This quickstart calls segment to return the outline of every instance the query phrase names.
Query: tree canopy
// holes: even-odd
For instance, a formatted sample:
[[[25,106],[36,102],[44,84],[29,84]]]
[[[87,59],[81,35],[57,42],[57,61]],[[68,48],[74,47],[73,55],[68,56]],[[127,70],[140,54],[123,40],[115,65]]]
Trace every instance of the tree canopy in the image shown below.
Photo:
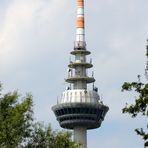
[[[2,88],[0,84],[0,147],[5,148],[12,148],[16,147],[29,148],[77,148],[80,146],[76,144],[71,140],[71,133],[63,131],[53,131],[51,128],[50,124],[47,126],[42,123],[36,122],[34,121],[33,114],[33,99],[31,94],[27,94],[26,96],[22,97],[17,91],[11,92],[4,94],[2,94]]]
[[[28,95],[25,96],[23,100],[19,102],[19,98],[20,96],[17,91],[15,91],[2,95],[1,93],[0,96],[0,147],[15,147],[21,143],[29,136],[31,128],[31,123],[33,119],[32,116],[33,113],[32,108],[32,96],[28,94]]]
[[[145,117],[146,117],[147,120],[148,114],[148,82],[147,84],[148,78],[147,80],[148,76],[148,61],[146,67],[145,71],[146,81],[147,82],[141,82],[140,75],[138,75],[138,81],[132,82],[125,82],[122,86],[122,91],[132,91],[132,90],[136,92],[137,94],[137,98],[136,96],[135,102],[134,104],[130,104],[130,105],[127,104],[122,110],[123,113],[127,113],[131,115],[133,118],[137,117],[138,114],[140,114]],[[143,140],[145,141],[144,144],[145,147],[148,147],[148,123],[146,126],[147,131],[146,129],[146,132],[143,128],[137,129],[135,129],[136,133],[141,136],[142,136]],[[148,45],[147,47],[147,51],[146,55],[148,59]]]
[[[69,132],[59,131],[61,132],[53,131],[52,130],[50,124],[47,126],[44,125],[40,123],[36,123],[35,125],[34,123],[34,131],[33,129],[32,135],[28,143],[27,148],[33,148],[31,147],[38,148],[79,148],[79,145],[75,144],[71,139],[71,133]]]

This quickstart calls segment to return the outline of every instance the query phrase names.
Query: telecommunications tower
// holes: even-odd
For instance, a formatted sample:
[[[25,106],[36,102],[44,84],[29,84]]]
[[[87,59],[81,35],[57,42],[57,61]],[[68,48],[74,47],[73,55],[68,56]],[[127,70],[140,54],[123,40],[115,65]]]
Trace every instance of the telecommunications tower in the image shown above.
[[[70,129],[74,130],[74,140],[76,143],[80,143],[81,147],[82,148],[87,148],[87,130],[92,129],[99,128],[106,114],[109,109],[107,105],[106,107],[100,100],[100,98],[98,94],[98,88],[94,86],[95,78],[94,80],[94,76],[93,72],[92,75],[88,77],[87,70],[92,67],[93,67],[92,62],[93,61],[87,62],[86,57],[91,52],[86,49],[85,35],[84,16],[84,0],[77,0],[77,10],[76,31],[76,39],[74,43],[74,48],[72,52],[71,50],[71,54],[75,56],[74,60],[69,62],[68,77],[64,80],[70,84],[58,99],[56,105],[52,107],[52,108],[61,127],[66,129]],[[92,89],[88,89],[88,84],[89,84],[92,83]]]

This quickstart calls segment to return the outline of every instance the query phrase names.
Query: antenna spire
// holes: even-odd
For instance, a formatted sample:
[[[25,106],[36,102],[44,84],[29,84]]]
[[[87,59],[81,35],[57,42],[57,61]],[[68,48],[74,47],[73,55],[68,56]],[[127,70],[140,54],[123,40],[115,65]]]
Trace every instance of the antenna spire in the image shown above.
[[[84,48],[85,48],[86,45],[85,40],[85,28],[84,13],[84,0],[77,0],[77,11],[76,26],[76,37],[75,46],[80,46]]]

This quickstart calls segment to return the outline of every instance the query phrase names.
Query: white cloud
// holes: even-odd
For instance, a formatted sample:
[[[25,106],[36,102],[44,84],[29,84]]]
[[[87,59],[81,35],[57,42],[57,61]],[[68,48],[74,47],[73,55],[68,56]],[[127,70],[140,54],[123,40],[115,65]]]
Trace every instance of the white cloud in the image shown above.
[[[58,1],[48,1],[34,0],[28,1],[30,0],[25,0],[18,1],[20,0],[15,0],[9,5],[8,6],[5,16],[3,24],[3,26],[0,30],[0,66],[6,65],[7,64],[11,66],[13,62],[16,64],[22,58],[30,53],[31,54],[41,54],[42,51],[45,52],[51,43],[51,47],[56,45],[57,40],[60,36],[56,36],[56,31],[63,32],[59,30],[58,18],[61,17],[61,12],[60,14],[61,9],[65,9],[64,1],[62,4]],[[55,50],[48,49],[48,54],[55,52]],[[41,48],[36,48],[39,46]]]

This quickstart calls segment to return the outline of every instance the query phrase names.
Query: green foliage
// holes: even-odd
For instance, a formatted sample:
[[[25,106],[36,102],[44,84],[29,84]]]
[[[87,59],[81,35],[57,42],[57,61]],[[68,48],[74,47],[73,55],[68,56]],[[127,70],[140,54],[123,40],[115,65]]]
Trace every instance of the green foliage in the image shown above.
[[[26,95],[24,99],[20,102],[18,101],[20,96],[19,95],[16,91],[15,92],[4,94],[5,95],[0,94],[0,147],[4,147],[13,148],[20,144],[25,138],[29,136],[31,123],[32,119],[32,96],[30,95]]]
[[[137,115],[141,113],[144,116],[148,117],[148,84],[146,84],[139,82],[135,82],[129,83],[125,82],[122,87],[122,91],[126,90],[127,91],[131,91],[133,90],[138,93],[138,95],[135,100],[135,103],[130,105],[126,105],[122,110],[123,113],[127,113],[131,114],[132,117],[136,117]],[[148,145],[148,132],[143,132],[145,131],[141,128],[139,129],[135,129],[136,133],[141,136],[142,136],[143,140],[144,138],[145,143],[145,147],[147,147]],[[148,126],[147,124],[147,128],[148,130]]]
[[[79,146],[72,141],[71,138],[71,133],[67,132],[58,132],[52,131],[51,127],[50,125],[46,126],[44,126],[44,125],[40,123],[36,123],[34,126],[34,130],[32,134],[32,136],[27,146],[27,148],[48,148],[46,147],[53,148],[78,148]]]
[[[135,100],[135,104],[129,105],[131,106],[125,106],[127,107],[123,108],[123,113],[129,113],[133,116],[131,117],[136,117],[138,113],[142,113],[142,115],[147,115],[148,117],[148,84],[144,84],[140,82],[135,82],[129,83],[125,82],[122,87],[122,90],[130,91],[134,89],[134,92],[135,90],[138,94],[138,96]]]
[[[50,125],[46,126],[44,124],[38,123],[34,123],[33,118],[33,104],[32,95],[28,94],[20,100],[20,96],[17,91],[12,92],[4,94],[1,93],[1,83],[0,85],[0,148],[52,148],[79,148],[79,145],[75,144],[71,139],[71,133],[67,132],[58,132],[52,131],[51,127]]]
[[[130,82],[125,82],[122,86],[122,91],[133,91],[137,93],[137,96],[135,100],[134,104],[130,104],[130,105],[127,104],[122,110],[123,113],[129,113],[134,119],[138,114],[142,114],[141,115],[146,117],[147,119],[148,115],[148,83],[142,83],[140,79],[140,75],[138,75],[138,80],[137,82],[133,82],[129,83]],[[143,140],[145,141],[144,145],[146,146],[144,147],[148,147],[148,132],[144,131],[141,127],[140,129],[135,129],[136,133],[141,136],[142,136]],[[147,61],[146,71],[145,69],[146,74],[146,78],[148,78],[147,72],[148,70],[148,63]],[[147,51],[146,55],[148,58],[148,50]],[[148,125],[147,123],[146,129],[148,129]],[[148,48],[148,47],[147,45],[147,50]]]

